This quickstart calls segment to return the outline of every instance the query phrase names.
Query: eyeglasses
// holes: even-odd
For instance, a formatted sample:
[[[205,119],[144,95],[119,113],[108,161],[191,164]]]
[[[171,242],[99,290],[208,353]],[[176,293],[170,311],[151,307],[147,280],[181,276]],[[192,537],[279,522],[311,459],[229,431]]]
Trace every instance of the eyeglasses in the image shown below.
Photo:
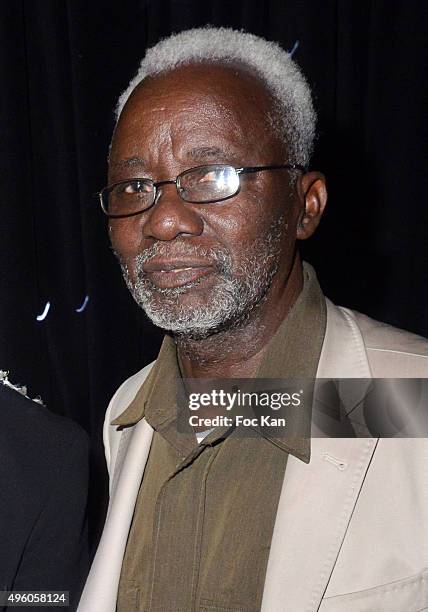
[[[175,184],[178,194],[182,200],[189,203],[206,204],[220,202],[232,197],[240,191],[240,175],[250,173],[283,169],[289,170],[306,171],[302,165],[294,164],[272,165],[236,168],[230,165],[222,164],[214,164],[191,168],[179,174],[175,180],[167,180],[156,182],[147,178],[135,178],[115,183],[102,189],[99,195],[102,210],[110,218],[117,218],[128,217],[142,213],[151,207],[156,201],[161,192],[159,188],[167,184]]]

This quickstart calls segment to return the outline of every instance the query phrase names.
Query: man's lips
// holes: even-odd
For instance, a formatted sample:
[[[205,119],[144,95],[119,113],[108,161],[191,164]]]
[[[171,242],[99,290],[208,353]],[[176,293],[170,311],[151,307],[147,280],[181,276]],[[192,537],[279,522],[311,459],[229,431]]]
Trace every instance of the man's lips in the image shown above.
[[[212,273],[216,267],[210,262],[205,260],[173,259],[151,259],[143,264],[142,268],[153,284],[160,288],[174,288],[198,281],[199,279]]]
[[[213,265],[210,261],[204,260],[176,259],[167,258],[169,259],[152,258],[143,264],[143,269],[145,273],[156,272],[164,272],[188,269],[192,269],[213,267]]]

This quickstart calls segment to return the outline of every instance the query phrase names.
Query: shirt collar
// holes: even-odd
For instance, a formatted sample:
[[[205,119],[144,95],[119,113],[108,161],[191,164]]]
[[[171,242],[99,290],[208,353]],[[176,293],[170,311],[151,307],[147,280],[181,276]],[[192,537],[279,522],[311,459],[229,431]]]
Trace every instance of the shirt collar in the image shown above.
[[[157,360],[136,395],[134,399],[128,406],[111,424],[119,426],[133,426],[146,415],[146,410],[155,417],[156,424],[161,424],[171,416],[171,406],[176,404],[177,381],[180,376],[177,360],[176,346],[173,340],[170,336],[166,335],[163,340]]]
[[[275,444],[307,463],[310,462],[312,403],[314,384],[326,328],[327,315],[325,298],[321,290],[313,267],[303,262],[303,288],[292,308],[269,343],[266,353],[257,373],[257,378],[276,379],[303,379],[308,382],[305,386],[305,401],[302,411],[295,414],[294,421],[291,425],[293,430],[298,433],[298,437],[276,437],[269,434],[269,428],[265,428],[264,435]]]

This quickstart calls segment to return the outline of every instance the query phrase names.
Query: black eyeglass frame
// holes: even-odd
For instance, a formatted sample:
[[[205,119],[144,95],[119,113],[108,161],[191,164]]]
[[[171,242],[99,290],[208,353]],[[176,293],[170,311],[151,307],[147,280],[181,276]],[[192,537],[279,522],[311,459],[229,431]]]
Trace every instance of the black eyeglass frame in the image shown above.
[[[306,168],[299,164],[288,164],[259,166],[241,167],[235,167],[229,164],[207,164],[194,167],[184,171],[177,176],[175,180],[171,179],[156,182],[148,178],[137,177],[125,180],[119,181],[105,187],[95,195],[99,197],[101,208],[104,214],[109,218],[123,218],[135,216],[149,210],[156,203],[158,194],[158,187],[168,184],[175,184],[179,197],[184,201],[188,203],[201,204],[207,204],[224,201],[233,197],[239,193],[241,188],[240,180],[235,192],[225,197],[208,200],[197,201],[184,198],[180,192],[180,178],[196,170],[203,168],[211,168],[224,167],[233,168],[238,176],[242,174],[253,173],[270,170],[276,170],[280,169],[295,170],[306,172]],[[147,207],[135,212],[126,214],[109,214],[104,205],[104,198],[116,187],[121,184],[135,182],[138,181],[144,181],[153,185],[153,202]]]

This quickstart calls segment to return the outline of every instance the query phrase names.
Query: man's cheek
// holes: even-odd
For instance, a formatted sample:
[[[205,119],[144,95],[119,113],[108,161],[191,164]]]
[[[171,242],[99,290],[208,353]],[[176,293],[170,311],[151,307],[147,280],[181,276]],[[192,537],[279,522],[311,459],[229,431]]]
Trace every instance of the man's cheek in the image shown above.
[[[132,218],[126,218],[122,219],[114,219],[110,226],[110,239],[113,247],[116,250],[125,254],[131,253],[137,251],[142,239],[141,229],[138,223],[132,222]]]
[[[136,256],[132,253],[127,252],[120,248],[117,243],[112,240],[112,249],[121,267],[124,274],[133,282],[135,282],[137,274],[136,269]]]
[[[125,236],[115,227],[111,227],[110,230],[109,235],[112,248],[115,253],[121,261],[125,259],[125,255],[127,250],[127,242]]]

